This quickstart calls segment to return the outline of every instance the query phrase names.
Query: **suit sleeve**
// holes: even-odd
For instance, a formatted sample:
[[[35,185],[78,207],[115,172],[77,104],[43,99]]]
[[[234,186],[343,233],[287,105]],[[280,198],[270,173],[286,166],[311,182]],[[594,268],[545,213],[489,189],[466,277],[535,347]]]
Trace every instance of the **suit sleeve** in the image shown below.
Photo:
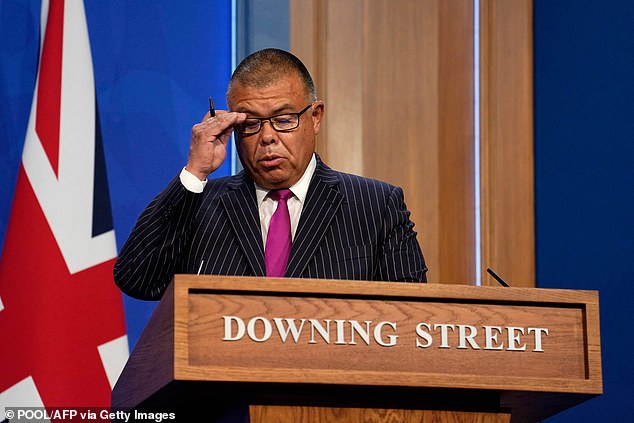
[[[121,250],[114,267],[114,282],[126,294],[137,299],[150,300],[159,300],[175,274],[183,271],[182,264],[186,249],[191,240],[191,233],[195,215],[200,205],[203,194],[197,194],[187,191],[176,176],[162,192],[153,199],[139,217],[131,233]]]
[[[379,251],[378,272],[377,279],[388,281],[417,282],[426,282],[427,267],[417,238],[417,234],[414,230],[414,224],[410,219],[410,212],[406,207],[402,189],[394,186],[388,198],[385,213],[383,219],[383,243]]]

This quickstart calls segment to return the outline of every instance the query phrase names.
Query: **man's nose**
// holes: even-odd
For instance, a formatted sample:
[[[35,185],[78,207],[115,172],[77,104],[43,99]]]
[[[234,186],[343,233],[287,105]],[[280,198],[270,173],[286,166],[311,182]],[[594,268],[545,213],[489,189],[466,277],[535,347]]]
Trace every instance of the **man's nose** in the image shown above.
[[[267,120],[261,122],[261,142],[265,144],[271,144],[277,140],[277,132],[272,126],[271,122]]]

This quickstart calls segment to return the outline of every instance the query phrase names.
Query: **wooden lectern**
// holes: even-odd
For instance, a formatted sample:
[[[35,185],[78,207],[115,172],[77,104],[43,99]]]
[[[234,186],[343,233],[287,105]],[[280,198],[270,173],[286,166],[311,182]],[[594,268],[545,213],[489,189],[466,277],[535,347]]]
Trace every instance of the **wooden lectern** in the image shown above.
[[[147,411],[203,412],[209,421],[294,422],[536,422],[602,393],[602,383],[598,292],[590,291],[351,281],[176,275],[135,347],[113,391],[112,407]]]

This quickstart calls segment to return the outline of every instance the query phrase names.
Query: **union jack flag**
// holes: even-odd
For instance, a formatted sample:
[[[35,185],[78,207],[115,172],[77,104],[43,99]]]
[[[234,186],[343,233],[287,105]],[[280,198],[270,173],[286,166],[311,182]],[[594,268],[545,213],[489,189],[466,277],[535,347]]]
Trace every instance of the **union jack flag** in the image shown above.
[[[45,0],[42,5],[41,24],[43,35],[38,73],[19,174],[0,266],[0,420],[4,419],[4,407],[109,407],[111,391],[128,357],[128,347],[121,294],[112,282],[112,269],[117,255],[99,123],[89,38],[82,0]]]

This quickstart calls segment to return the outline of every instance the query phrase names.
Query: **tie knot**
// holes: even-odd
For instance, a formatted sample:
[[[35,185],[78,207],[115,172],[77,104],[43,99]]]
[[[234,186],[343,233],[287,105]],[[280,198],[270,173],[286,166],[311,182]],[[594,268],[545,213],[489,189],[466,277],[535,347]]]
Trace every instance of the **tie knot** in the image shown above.
[[[271,190],[268,195],[270,198],[276,201],[281,201],[286,202],[293,194],[291,190],[289,189],[280,189],[276,190]]]

